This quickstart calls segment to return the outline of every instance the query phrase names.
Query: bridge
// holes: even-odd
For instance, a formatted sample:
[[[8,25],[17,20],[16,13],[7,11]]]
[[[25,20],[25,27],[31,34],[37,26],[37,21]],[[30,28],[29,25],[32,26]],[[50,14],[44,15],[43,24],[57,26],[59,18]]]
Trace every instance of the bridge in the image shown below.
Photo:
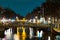
[[[50,27],[50,24],[46,24],[36,23],[24,22],[19,22],[15,21],[17,22],[7,23],[0,23],[0,28],[4,28],[2,29],[7,28],[18,27],[23,27],[21,26],[26,27],[30,27],[34,28],[32,27],[39,28],[46,28]]]
[[[44,38],[46,38],[47,37],[48,39],[48,35],[51,36],[51,39],[54,40],[55,36],[59,34],[58,33],[60,34],[60,29],[59,30],[55,30],[59,28],[60,28],[59,26],[60,23],[50,24],[39,23],[35,22],[37,23],[30,22],[26,22],[26,20],[17,20],[13,22],[6,22],[4,23],[0,22],[0,30],[1,34],[0,35],[3,35],[5,30],[8,30],[5,28],[12,28],[13,30],[14,26],[17,30],[17,27],[21,27],[30,28],[30,27],[34,29],[33,30],[36,34],[37,30],[41,31],[39,30],[43,30],[44,34]],[[59,27],[56,26],[57,24],[58,26]],[[4,21],[3,20],[3,22],[4,22]],[[44,40],[44,39],[43,38],[43,40]]]
[[[57,31],[54,30],[55,27],[55,25],[52,24],[43,24],[43,23],[31,23],[31,22],[22,22],[22,21],[15,21],[15,22],[11,22],[10,24],[8,21],[7,23],[0,23],[0,31],[5,31],[6,30],[6,28],[13,28],[13,27],[16,27],[17,28],[17,27],[28,27],[28,28],[30,27],[34,29],[35,32],[37,29],[43,29],[44,33],[46,33],[47,32],[48,33],[47,31],[49,31],[47,29],[50,28],[50,31],[49,34],[45,34],[45,36],[48,35],[51,33],[51,35],[50,36],[52,36],[53,35],[54,38],[54,35],[58,34],[56,33]],[[53,35],[53,34],[55,34]],[[35,29],[36,29],[36,30]],[[45,31],[46,31],[46,32]],[[52,39],[53,39],[53,38]]]

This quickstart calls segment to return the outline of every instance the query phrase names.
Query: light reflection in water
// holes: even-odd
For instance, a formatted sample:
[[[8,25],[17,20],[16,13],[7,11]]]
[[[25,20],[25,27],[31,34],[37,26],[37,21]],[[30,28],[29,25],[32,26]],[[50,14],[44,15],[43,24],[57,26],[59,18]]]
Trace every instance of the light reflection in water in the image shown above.
[[[22,35],[21,37],[19,30],[19,26],[17,29],[17,34],[14,35],[14,40],[25,40],[26,36],[25,28],[23,27],[22,26],[23,33],[22,31]],[[22,37],[21,39],[19,38]]]
[[[25,28],[23,27],[21,28],[23,29],[22,36],[22,40],[25,40],[26,36]]]
[[[14,34],[14,40],[20,40],[18,35],[16,34]]]
[[[4,35],[5,33],[5,40],[13,39],[12,38],[12,28],[7,29],[9,30],[5,30]]]
[[[31,39],[33,36],[33,28],[29,28],[30,32],[30,35],[29,35]]]
[[[37,37],[40,37],[39,31],[37,31]]]
[[[43,31],[41,29],[40,33],[40,37],[41,39],[43,35]]]
[[[50,37],[51,36],[48,36],[48,40],[51,40]]]
[[[19,38],[20,36],[19,27],[17,27],[17,34]]]
[[[37,37],[42,38],[43,34],[43,33],[42,29],[39,33],[39,31],[37,31]]]
[[[56,39],[54,40],[60,40],[60,35],[56,35]]]
[[[22,40],[25,40],[26,38],[27,37],[22,37]]]
[[[25,29],[26,28],[22,27],[23,31],[22,33],[22,37],[26,37],[26,34]]]
[[[14,33],[13,40],[26,40],[26,35],[27,37],[25,30],[25,28],[23,26],[22,29],[23,31],[21,36],[19,31],[20,27],[17,27],[17,33],[15,35]],[[37,37],[40,38],[42,37],[43,33],[42,29],[39,33],[39,31],[37,31]],[[29,28],[30,32],[29,37],[30,35],[30,40],[33,36],[33,28]],[[7,31],[10,35],[11,37],[12,32],[10,33],[10,31]],[[10,29],[9,28],[9,30],[10,30]],[[6,33],[5,32],[5,34],[6,34]],[[7,33],[7,35],[8,35],[8,34]],[[5,38],[5,40],[6,40],[6,39]]]
[[[19,29],[19,27],[17,27],[17,34],[14,35],[14,40],[19,40],[20,36]]]

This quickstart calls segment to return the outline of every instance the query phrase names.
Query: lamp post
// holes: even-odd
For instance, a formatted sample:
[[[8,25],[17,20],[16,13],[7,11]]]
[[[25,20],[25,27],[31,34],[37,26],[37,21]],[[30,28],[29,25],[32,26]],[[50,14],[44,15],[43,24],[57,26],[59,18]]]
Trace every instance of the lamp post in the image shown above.
[[[38,18],[36,15],[35,19],[37,24],[39,24],[37,22]]]

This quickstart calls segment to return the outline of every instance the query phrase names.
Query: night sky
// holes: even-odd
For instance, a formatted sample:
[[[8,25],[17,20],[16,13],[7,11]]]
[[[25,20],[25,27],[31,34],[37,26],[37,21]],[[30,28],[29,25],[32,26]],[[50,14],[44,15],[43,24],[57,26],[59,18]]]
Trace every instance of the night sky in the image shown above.
[[[22,16],[26,16],[27,13],[30,12],[35,8],[41,6],[42,3],[46,1],[44,0],[0,0],[0,6],[4,7],[5,8],[10,8],[18,14],[20,14]]]

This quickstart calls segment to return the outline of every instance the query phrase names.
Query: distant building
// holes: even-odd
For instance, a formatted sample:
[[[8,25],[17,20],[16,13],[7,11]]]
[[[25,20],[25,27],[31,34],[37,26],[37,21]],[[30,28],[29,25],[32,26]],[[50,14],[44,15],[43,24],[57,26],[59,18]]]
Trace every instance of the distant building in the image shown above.
[[[59,3],[60,3],[60,0],[45,0],[48,2]]]
[[[60,17],[59,14],[60,16],[60,11],[59,13],[60,9],[60,4],[55,3],[51,2],[48,0],[46,1],[48,2],[43,3],[41,7],[42,7],[42,10],[44,7],[44,16],[47,17],[45,16],[54,17]]]

